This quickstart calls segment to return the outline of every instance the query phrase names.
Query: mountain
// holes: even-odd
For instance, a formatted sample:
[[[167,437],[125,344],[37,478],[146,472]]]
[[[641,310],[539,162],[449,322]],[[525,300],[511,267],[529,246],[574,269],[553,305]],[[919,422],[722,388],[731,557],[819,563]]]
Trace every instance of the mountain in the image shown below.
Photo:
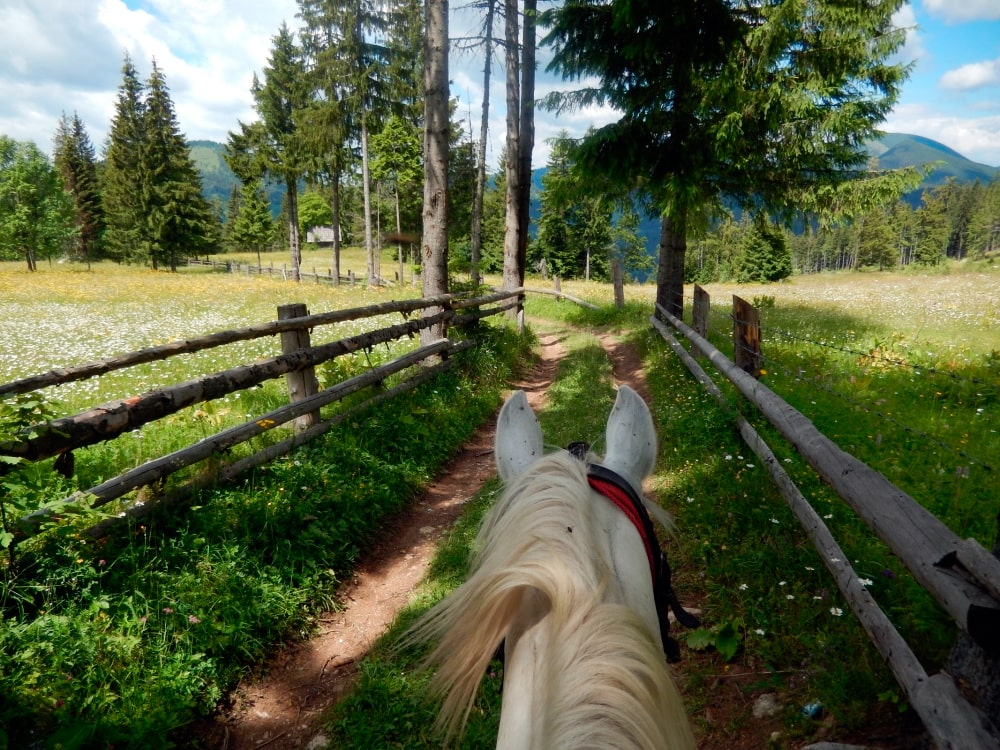
[[[240,187],[240,181],[230,168],[223,157],[224,145],[213,141],[200,140],[189,142],[189,150],[193,161],[201,176],[203,195],[211,202],[216,202],[224,212],[233,189]],[[277,216],[280,211],[284,191],[283,187],[268,182],[265,187],[273,217]]]
[[[913,205],[919,204],[921,190],[943,184],[952,178],[961,183],[978,180],[986,184],[1000,177],[1000,169],[971,161],[952,149],[932,139],[914,135],[887,132],[882,138],[867,142],[866,147],[871,156],[877,158],[880,168],[895,169],[908,166],[923,167],[930,164],[931,170],[918,189],[905,197]],[[223,208],[227,205],[231,191],[239,185],[239,181],[229,168],[222,156],[224,145],[211,141],[193,141],[189,144],[192,158],[201,174],[204,194],[210,200],[216,199]],[[541,178],[548,169],[543,167],[534,171],[532,183],[531,217],[536,222],[540,211],[538,196],[541,190]],[[640,233],[647,238],[649,246],[655,248],[659,230],[657,220],[645,220],[640,227]],[[280,209],[283,192],[281,185],[269,184],[266,189],[275,217]]]
[[[961,183],[979,181],[986,184],[1000,176],[1000,168],[971,161],[952,149],[936,141],[922,136],[894,133],[887,133],[880,139],[866,144],[869,153],[878,160],[879,167],[886,169],[895,169],[910,166],[920,167],[929,166],[931,170],[916,192],[943,184],[952,178]]]

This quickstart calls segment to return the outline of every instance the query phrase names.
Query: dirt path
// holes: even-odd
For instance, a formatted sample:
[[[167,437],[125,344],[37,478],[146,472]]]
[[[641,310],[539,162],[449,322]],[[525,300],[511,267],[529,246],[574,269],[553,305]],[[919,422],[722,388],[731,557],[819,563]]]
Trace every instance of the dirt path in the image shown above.
[[[464,505],[495,472],[492,455],[496,419],[483,426],[410,509],[391,521],[383,542],[370,551],[339,595],[345,609],[321,616],[319,631],[308,641],[292,644],[277,654],[258,677],[241,683],[231,696],[230,707],[200,725],[197,730],[205,747],[223,750],[299,750],[326,746],[320,722],[324,712],[352,689],[361,659],[385,631],[421,581],[441,537],[462,511]],[[553,381],[558,361],[565,355],[561,333],[542,333],[540,360],[515,387],[525,390],[533,409],[543,408],[547,388]],[[621,344],[612,336],[603,336],[600,341],[613,360],[616,382],[629,384],[648,399],[648,390],[642,377],[641,362],[633,348]]]

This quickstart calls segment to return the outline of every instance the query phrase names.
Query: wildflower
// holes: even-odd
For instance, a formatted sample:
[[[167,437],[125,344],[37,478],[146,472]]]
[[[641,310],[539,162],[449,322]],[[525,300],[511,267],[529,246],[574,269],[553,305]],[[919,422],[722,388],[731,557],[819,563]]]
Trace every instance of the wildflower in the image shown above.
[[[795,596],[791,594],[786,595],[786,597],[787,600],[794,600],[795,598]]]
[[[725,455],[725,460],[728,460],[726,461],[732,460],[732,455],[728,454]]]
[[[162,611],[166,614],[170,614],[174,613],[174,609],[170,607],[164,607]]]
[[[780,521],[777,519],[772,517],[770,520],[773,524],[780,524]]]
[[[692,497],[687,497],[686,500],[688,503],[692,503],[694,502],[694,498]]]
[[[779,582],[779,586],[783,586],[787,585],[787,581],[783,581],[785,580]]]
[[[745,591],[748,589],[748,585],[744,583],[743,583],[738,586],[740,591]]]
[[[831,607],[829,611],[831,615],[838,617],[843,616],[843,610],[838,607]]]
[[[751,469],[755,468],[755,464],[751,463],[747,463],[746,466]]]
[[[811,572],[815,570],[815,568],[811,566],[805,566],[805,570]]]
[[[758,628],[754,631],[756,635],[763,636],[764,636],[766,632],[762,629]]]
[[[868,587],[873,585],[873,583],[872,579],[866,578],[863,578],[859,579],[862,586]]]
[[[194,615],[189,615],[187,619],[189,623],[194,624],[198,624],[202,621],[199,618]]]

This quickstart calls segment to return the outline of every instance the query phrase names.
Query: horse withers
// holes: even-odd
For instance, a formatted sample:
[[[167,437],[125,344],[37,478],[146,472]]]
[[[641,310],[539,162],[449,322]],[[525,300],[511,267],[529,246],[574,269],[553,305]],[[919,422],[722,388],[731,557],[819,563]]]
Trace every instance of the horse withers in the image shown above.
[[[497,748],[504,750],[553,750],[557,748],[646,748],[653,750],[696,747],[688,719],[664,657],[664,646],[654,586],[660,555],[646,512],[669,524],[664,511],[640,498],[642,482],[653,470],[657,449],[654,425],[646,403],[631,389],[622,385],[606,426],[607,453],[596,468],[566,450],[543,455],[542,431],[523,391],[515,392],[503,406],[498,419],[494,458],[506,489],[484,520],[476,540],[472,572],[466,582],[435,606],[409,631],[412,640],[437,642],[427,662],[436,669],[432,685],[444,700],[438,723],[452,736],[464,727],[482,677],[499,645],[504,644],[504,684]],[[596,491],[595,473],[602,480],[613,477],[640,508],[631,510]]]

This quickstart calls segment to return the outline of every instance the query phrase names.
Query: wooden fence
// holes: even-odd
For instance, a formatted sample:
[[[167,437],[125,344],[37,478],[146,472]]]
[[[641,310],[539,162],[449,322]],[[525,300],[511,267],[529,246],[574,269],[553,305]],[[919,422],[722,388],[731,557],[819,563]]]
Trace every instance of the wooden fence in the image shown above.
[[[238,261],[203,260],[195,258],[187,258],[186,266],[204,266],[229,273],[248,276],[266,276],[290,281],[295,275],[289,268],[287,263],[276,268],[273,261],[268,265],[255,265]],[[313,281],[317,284],[322,283],[333,284],[346,284],[352,287],[360,283],[367,283],[367,277],[355,274],[352,270],[348,270],[346,275],[339,275],[335,280],[332,268],[327,268],[325,273],[313,266],[310,271],[299,267],[299,281]],[[419,284],[419,276],[415,273],[409,281],[405,279],[401,280],[401,271],[393,271],[393,278],[381,277],[379,281],[382,285],[391,284],[397,286],[408,283]]]
[[[696,287],[693,329],[658,305],[650,321],[692,373],[718,400],[723,400],[722,392],[672,333],[678,330],[781,434],[891,550],[971,638],[990,654],[1000,654],[1000,563],[974,539],[960,539],[938,519],[882,475],[837,446],[800,413],[756,379],[760,369],[760,329],[756,309],[734,296],[734,345],[738,364],[730,360],[706,339],[709,295]],[[736,422],[742,437],[766,468],[816,548],[854,613],[893,672],[900,685],[939,748],[967,748],[1000,749],[996,725],[966,700],[953,678],[944,672],[929,676],[913,652],[870,595],[825,524],[785,472],[776,457],[749,422],[738,416]]]
[[[474,345],[474,340],[442,338],[422,345],[407,354],[320,391],[312,368],[343,355],[418,334],[428,328],[440,326],[461,333],[478,320],[519,306],[524,292],[520,289],[476,297],[449,295],[390,302],[359,308],[309,315],[303,305],[282,306],[275,322],[165,344],[91,363],[61,369],[0,385],[0,396],[28,393],[44,387],[73,382],[144,363],[251,339],[279,335],[283,338],[281,355],[223,370],[125,399],[110,402],[24,430],[16,441],[0,444],[0,454],[30,461],[71,457],[74,450],[110,440],[196,404],[208,402],[285,376],[291,397],[288,404],[207,437],[190,446],[151,460],[86,490],[74,494],[24,517],[17,526],[17,542],[36,533],[46,518],[66,512],[87,499],[92,507],[100,507],[141,487],[153,485],[181,469],[211,459],[219,461],[229,449],[277,427],[296,421],[293,435],[241,460],[214,465],[204,478],[192,480],[154,502],[133,502],[120,514],[91,528],[87,533],[96,538],[108,534],[116,525],[148,515],[154,507],[186,501],[198,488],[221,481],[287,453],[364,408],[409,389],[454,365],[450,355]],[[420,317],[316,346],[310,345],[310,330],[325,325],[399,312],[405,316],[419,311]],[[319,409],[379,383],[400,372],[402,381],[389,390],[379,390],[362,403],[323,421]],[[10,467],[0,462],[0,472]]]

